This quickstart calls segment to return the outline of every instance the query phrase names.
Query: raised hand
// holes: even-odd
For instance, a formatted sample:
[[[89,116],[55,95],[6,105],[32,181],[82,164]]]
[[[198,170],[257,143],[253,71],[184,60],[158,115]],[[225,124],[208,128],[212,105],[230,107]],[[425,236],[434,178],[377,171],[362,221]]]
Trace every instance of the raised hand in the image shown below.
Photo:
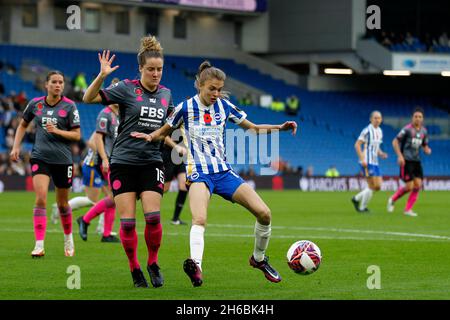
[[[106,77],[120,67],[118,65],[114,67],[111,67],[111,65],[115,58],[115,57],[114,53],[110,58],[110,51],[108,50],[103,50],[103,54],[98,53],[99,63],[100,61],[100,74],[104,77]]]
[[[281,131],[285,131],[292,130],[292,135],[295,135],[297,130],[297,123],[294,121],[287,121],[281,125],[280,129]]]

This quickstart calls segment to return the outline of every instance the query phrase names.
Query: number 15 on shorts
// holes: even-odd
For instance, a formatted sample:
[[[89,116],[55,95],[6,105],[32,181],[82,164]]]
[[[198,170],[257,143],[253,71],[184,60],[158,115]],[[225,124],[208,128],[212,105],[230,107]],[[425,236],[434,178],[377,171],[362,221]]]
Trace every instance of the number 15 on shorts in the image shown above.
[[[157,181],[163,184],[164,184],[165,179],[164,174],[164,173],[161,169],[157,168],[155,168],[157,173]]]

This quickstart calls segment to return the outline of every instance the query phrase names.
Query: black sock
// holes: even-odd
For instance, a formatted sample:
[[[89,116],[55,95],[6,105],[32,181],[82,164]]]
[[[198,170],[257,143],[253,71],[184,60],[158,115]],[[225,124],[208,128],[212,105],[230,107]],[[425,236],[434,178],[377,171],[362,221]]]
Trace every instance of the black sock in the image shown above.
[[[181,191],[181,189],[178,193],[176,200],[175,207],[175,209],[172,221],[176,221],[178,220],[184,205],[186,199],[187,193],[187,191]]]

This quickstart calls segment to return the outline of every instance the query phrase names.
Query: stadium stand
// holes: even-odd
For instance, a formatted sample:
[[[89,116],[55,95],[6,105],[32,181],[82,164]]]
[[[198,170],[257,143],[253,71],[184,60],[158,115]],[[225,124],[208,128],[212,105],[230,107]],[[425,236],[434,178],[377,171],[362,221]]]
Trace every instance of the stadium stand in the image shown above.
[[[300,113],[296,118],[256,106],[247,106],[242,108],[249,114],[249,119],[257,123],[279,123],[295,119],[299,122],[299,134],[294,137],[284,133],[280,133],[280,155],[292,168],[314,166],[314,173],[322,176],[330,165],[335,165],[342,175],[356,175],[359,170],[353,145],[360,132],[368,123],[369,113],[375,109],[381,110],[385,118],[392,117],[405,119],[401,126],[406,124],[414,106],[419,105],[425,109],[427,119],[448,119],[448,113],[435,107],[431,98],[423,96],[410,96],[389,94],[348,93],[326,92],[312,92],[295,87],[251,69],[230,59],[215,59],[208,59],[216,66],[225,70],[228,76],[282,99],[294,94],[300,99],[302,108]],[[18,72],[10,73],[0,70],[0,80],[4,85],[6,93],[25,90],[27,97],[43,96],[43,92],[36,89],[32,81],[24,81],[20,75],[24,73],[31,74],[33,70],[56,69],[63,71],[70,80],[81,71],[85,72],[88,83],[98,71],[97,51],[6,45],[0,45],[0,56],[15,67]],[[199,57],[165,56],[165,70],[162,83],[172,89],[175,104],[194,94],[193,80],[197,67],[204,59]],[[434,124],[427,126],[432,137],[433,157],[423,159],[423,164],[427,175],[445,175],[450,169],[448,158],[450,151],[450,141],[439,124]],[[384,149],[391,156],[382,163],[383,174],[398,175],[398,168],[391,142],[400,127],[384,124]],[[136,78],[138,74],[135,54],[116,52],[117,58],[116,63],[121,66],[113,75],[120,78]],[[86,140],[94,129],[95,118],[101,107],[79,103],[83,139]],[[239,164],[234,166],[238,171],[250,169],[248,165]],[[259,173],[260,166],[254,164],[254,169]],[[1,132],[0,139],[4,141],[4,133]],[[444,104],[450,105],[450,101],[445,100]],[[236,103],[236,97],[231,99]],[[435,140],[434,136],[441,138]]]

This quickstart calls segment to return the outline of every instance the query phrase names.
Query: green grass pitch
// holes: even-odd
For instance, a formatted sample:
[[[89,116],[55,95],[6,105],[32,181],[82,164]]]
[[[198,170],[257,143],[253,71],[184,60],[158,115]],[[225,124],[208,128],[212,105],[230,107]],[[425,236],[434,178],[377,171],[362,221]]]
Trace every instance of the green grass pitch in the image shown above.
[[[75,221],[85,210],[74,211],[74,235],[76,251],[75,258],[64,257],[62,227],[51,223],[49,217],[45,244],[46,256],[41,259],[31,259],[30,253],[34,245],[32,222],[33,193],[11,192],[0,194],[0,232],[1,236],[0,257],[1,264],[0,299],[233,299],[257,300],[274,299],[450,299],[450,204],[448,192],[422,192],[414,210],[420,214],[417,218],[402,215],[406,196],[397,203],[395,213],[389,214],[384,210],[389,193],[375,194],[370,205],[372,214],[355,213],[350,201],[351,193],[306,193],[298,191],[261,191],[260,194],[272,210],[273,222],[272,236],[267,253],[273,266],[281,273],[283,280],[277,284],[268,282],[260,271],[249,267],[248,259],[252,252],[254,217],[244,209],[215,196],[211,200],[205,237],[204,268],[204,286],[194,289],[182,269],[182,264],[189,254],[189,226],[174,226],[169,224],[175,197],[173,193],[165,194],[162,207],[163,239],[159,260],[166,283],[162,288],[133,289],[127,260],[121,244],[101,243],[100,236],[95,233],[96,220],[90,225],[88,242],[83,242],[78,234],[78,226]],[[313,241],[322,249],[323,258],[321,266],[315,274],[304,276],[293,273],[286,264],[286,251],[292,243],[303,238]],[[143,235],[144,221],[141,208],[138,213],[139,259],[144,270],[147,254]],[[81,274],[81,289],[67,289],[67,268],[72,265],[79,266]],[[381,289],[367,289],[368,267],[374,265],[380,268]],[[190,222],[190,212],[187,202],[181,218]],[[54,196],[53,192],[48,199],[48,217]],[[117,219],[114,230],[118,231],[119,223]]]

